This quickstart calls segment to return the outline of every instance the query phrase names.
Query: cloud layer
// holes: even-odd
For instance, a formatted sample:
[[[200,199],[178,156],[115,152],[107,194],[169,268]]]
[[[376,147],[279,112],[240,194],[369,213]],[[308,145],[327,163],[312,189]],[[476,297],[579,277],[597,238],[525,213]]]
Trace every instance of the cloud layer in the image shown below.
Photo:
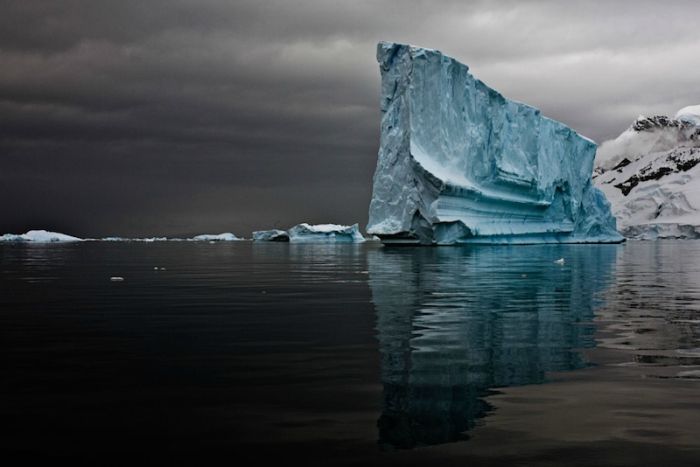
[[[568,2],[358,1],[354,2],[181,0],[0,1],[0,174],[0,231],[22,231],[30,227],[63,230],[79,236],[187,234],[231,230],[242,236],[254,229],[288,226],[303,221],[365,224],[378,141],[378,72],[373,51],[378,40],[394,40],[440,49],[468,64],[475,75],[508,96],[541,108],[544,113],[599,141],[616,136],[639,114],[672,114],[685,105],[700,103],[700,37],[697,33],[698,2]]]

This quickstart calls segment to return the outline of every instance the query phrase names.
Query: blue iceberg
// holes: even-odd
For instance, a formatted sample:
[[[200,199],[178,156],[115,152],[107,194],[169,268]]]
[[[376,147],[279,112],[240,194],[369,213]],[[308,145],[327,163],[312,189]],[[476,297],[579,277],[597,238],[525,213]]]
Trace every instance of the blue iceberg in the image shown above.
[[[363,243],[365,240],[359,230],[358,224],[349,225],[325,224],[311,225],[306,223],[302,223],[291,228],[288,232],[290,242],[295,243]]]
[[[289,235],[286,231],[278,229],[270,229],[272,230],[253,231],[252,236],[253,240],[259,242],[259,241],[282,242],[289,242]]]
[[[467,66],[437,51],[381,41],[376,49],[382,77],[381,92],[381,139],[367,229],[368,234],[378,236],[386,243],[440,244],[471,243],[612,243],[622,241],[605,197],[591,182],[596,144],[563,124],[542,116],[539,110],[507,99],[470,74]]]

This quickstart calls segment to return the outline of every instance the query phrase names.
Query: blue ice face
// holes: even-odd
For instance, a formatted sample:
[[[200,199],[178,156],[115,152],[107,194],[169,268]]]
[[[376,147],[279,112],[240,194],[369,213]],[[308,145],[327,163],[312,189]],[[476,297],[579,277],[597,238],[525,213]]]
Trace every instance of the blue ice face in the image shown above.
[[[590,184],[596,144],[559,122],[543,117],[537,109],[507,99],[472,76],[465,65],[434,50],[383,42],[378,45],[377,55],[382,75],[382,115],[380,148],[369,215],[368,233],[378,235],[383,241],[431,244],[469,243],[618,242],[623,238],[617,233],[607,200]]]

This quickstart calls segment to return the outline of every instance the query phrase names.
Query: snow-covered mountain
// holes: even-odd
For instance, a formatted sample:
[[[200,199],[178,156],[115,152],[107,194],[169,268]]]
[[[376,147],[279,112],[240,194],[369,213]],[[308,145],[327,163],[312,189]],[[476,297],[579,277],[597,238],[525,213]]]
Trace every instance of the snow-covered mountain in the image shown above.
[[[700,238],[700,105],[682,108],[673,119],[665,116],[640,117],[616,139],[605,142],[598,149],[595,163],[594,184],[605,193],[612,206],[613,213],[617,218],[618,228],[626,237],[646,239],[661,238]]]

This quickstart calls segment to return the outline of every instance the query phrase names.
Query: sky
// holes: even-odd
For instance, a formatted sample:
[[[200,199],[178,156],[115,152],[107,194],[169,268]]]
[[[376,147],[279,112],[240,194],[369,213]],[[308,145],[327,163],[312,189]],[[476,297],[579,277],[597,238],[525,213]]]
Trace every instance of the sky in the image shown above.
[[[559,120],[600,143],[619,134],[640,114],[673,114],[683,106],[700,103],[700,1],[468,1],[114,0],[0,0],[0,234],[42,228],[85,237],[179,235],[230,231],[246,237],[253,230],[289,227],[300,222],[358,224],[365,227],[379,140],[379,72],[375,57],[376,43],[383,39],[438,49],[468,65],[472,73],[505,96],[540,108],[544,115]]]

